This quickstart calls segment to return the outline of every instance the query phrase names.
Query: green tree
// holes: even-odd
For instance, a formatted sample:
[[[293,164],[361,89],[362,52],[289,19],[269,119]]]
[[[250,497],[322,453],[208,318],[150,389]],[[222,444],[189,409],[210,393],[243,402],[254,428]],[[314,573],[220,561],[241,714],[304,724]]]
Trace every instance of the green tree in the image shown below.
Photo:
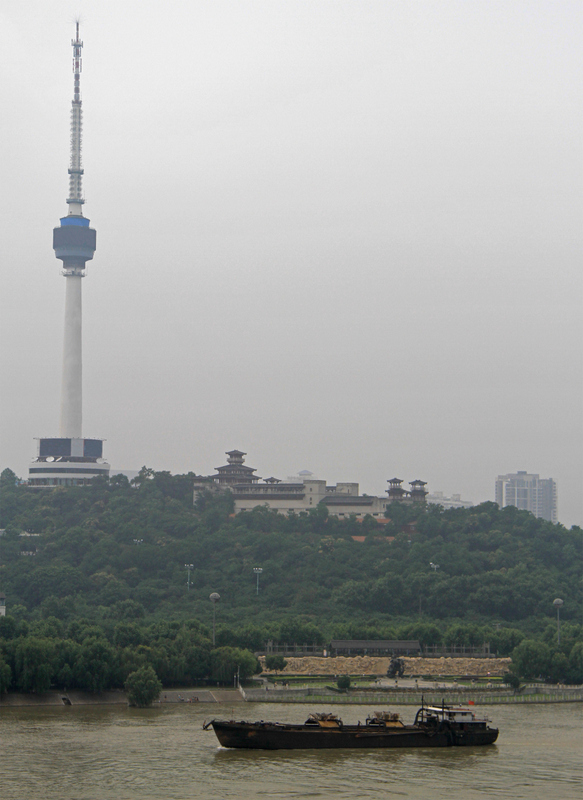
[[[494,630],[489,630],[487,635],[491,646],[492,651],[503,657],[510,655],[513,649],[518,646],[525,637],[521,631],[514,628],[501,628]]]
[[[337,687],[341,690],[345,691],[349,689],[351,685],[351,678],[347,675],[342,675],[337,680]]]
[[[183,651],[183,655],[185,660],[185,676],[186,682],[195,683],[203,680],[208,677],[210,669],[210,655],[208,647],[202,646],[186,646]]]
[[[482,644],[484,640],[484,634],[480,626],[472,624],[457,624],[448,628],[444,637],[445,644],[449,646],[455,645],[472,646],[478,646]]]
[[[503,681],[517,691],[520,687],[520,678],[515,674],[511,672],[506,672],[503,677]]]
[[[0,617],[0,639],[10,640],[18,636],[18,627],[16,619],[12,615]]]
[[[519,675],[524,678],[529,678],[546,677],[549,671],[551,659],[551,652],[549,647],[542,642],[530,639],[525,639],[513,650],[511,655],[513,670]]]
[[[0,490],[7,490],[15,488],[17,483],[18,479],[15,473],[9,468],[5,468],[0,474]]]
[[[569,659],[563,652],[554,652],[551,657],[549,667],[548,676],[551,681],[555,683],[560,682],[567,682],[570,670],[569,667]]]
[[[23,574],[19,587],[25,600],[39,605],[44,598],[49,596],[64,597],[81,590],[84,584],[84,577],[82,572],[78,569],[65,564],[57,563],[45,564],[34,569],[33,577]]]
[[[139,626],[134,623],[126,622],[119,622],[114,629],[113,642],[116,647],[123,648],[130,646],[136,646],[142,643],[142,632]]]
[[[17,488],[17,476],[11,469],[5,468],[0,475],[0,526],[4,528],[10,523],[19,509],[19,500]]]
[[[144,666],[130,674],[125,682],[124,687],[128,695],[129,702],[131,706],[142,707],[148,707],[159,695],[163,687],[154,669],[150,666]]]
[[[418,640],[422,646],[429,645],[437,645],[441,644],[442,637],[442,633],[438,625],[431,623],[417,623],[405,627],[401,632],[404,638],[412,640]]]
[[[568,681],[573,684],[583,684],[583,642],[580,641],[575,643],[570,653],[569,660],[569,664]]]
[[[105,639],[89,638],[83,642],[74,666],[74,674],[77,685],[84,690],[94,693],[100,692],[112,686],[117,664],[116,653],[112,646]]]
[[[279,672],[284,670],[288,663],[286,659],[281,655],[267,655],[265,658],[265,665],[266,669]]]
[[[239,674],[240,679],[244,680],[261,671],[261,667],[257,658],[249,651],[237,648],[225,647],[215,649],[211,653],[211,679],[223,683],[231,683],[235,675]]]
[[[1,654],[0,655],[0,695],[5,692],[10,688],[11,680],[11,671],[10,666],[6,664]]]
[[[75,604],[73,596],[58,598],[52,595],[43,600],[41,604],[41,613],[44,618],[53,617],[62,620],[66,620],[75,615]]]
[[[71,639],[57,639],[55,643],[55,651],[53,669],[53,680],[56,685],[62,689],[75,688],[77,684],[75,680],[74,669],[75,664],[81,650],[80,644]]]
[[[130,483],[134,486],[141,488],[148,481],[152,481],[154,474],[154,469],[143,466],[136,477],[132,479]]]
[[[320,644],[325,640],[321,630],[312,622],[307,622],[298,617],[285,619],[280,627],[279,640],[283,642],[294,643],[309,643],[313,642]]]
[[[112,609],[114,613],[118,618],[125,619],[137,619],[145,617],[145,610],[142,604],[132,599],[128,599],[115,603]]]
[[[51,640],[33,637],[28,637],[20,640],[17,644],[15,654],[15,678],[18,689],[24,692],[42,693],[50,690],[52,668],[51,664],[54,652],[54,645]]]

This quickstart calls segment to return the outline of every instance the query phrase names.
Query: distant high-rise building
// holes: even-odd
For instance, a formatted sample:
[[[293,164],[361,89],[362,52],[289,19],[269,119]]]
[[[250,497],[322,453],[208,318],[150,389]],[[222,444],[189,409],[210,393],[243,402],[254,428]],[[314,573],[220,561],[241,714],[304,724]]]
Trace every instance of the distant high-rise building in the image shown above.
[[[495,489],[495,499],[500,508],[507,506],[514,506],[520,509],[529,511],[538,517],[556,523],[557,519],[557,489],[555,481],[551,478],[541,480],[538,474],[531,474],[524,471],[518,471],[517,473],[498,476]]]

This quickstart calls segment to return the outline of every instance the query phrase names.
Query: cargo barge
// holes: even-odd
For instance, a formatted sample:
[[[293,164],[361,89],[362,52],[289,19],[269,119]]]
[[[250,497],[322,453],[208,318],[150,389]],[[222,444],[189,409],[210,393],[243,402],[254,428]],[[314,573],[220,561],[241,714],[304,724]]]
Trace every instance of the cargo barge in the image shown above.
[[[203,725],[205,731],[212,727],[221,745],[226,748],[255,749],[299,749],[386,748],[476,746],[493,744],[498,736],[498,729],[489,727],[489,720],[485,717],[479,717],[471,706],[447,706],[443,702],[441,706],[422,706],[417,712],[413,724],[405,725],[398,714],[385,711],[375,713],[367,718],[364,724],[345,725],[337,715],[327,713],[311,714],[304,724],[268,722],[229,721],[214,719]]]

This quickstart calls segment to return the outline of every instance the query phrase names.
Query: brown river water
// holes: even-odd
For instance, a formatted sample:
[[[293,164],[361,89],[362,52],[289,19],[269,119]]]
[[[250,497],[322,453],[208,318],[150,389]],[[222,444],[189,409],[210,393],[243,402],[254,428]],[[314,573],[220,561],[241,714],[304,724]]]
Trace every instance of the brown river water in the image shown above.
[[[355,751],[239,751],[220,749],[213,731],[202,731],[203,720],[210,717],[303,722],[315,706],[239,703],[235,705],[174,705],[142,710],[108,706],[40,708],[0,708],[0,800],[184,800],[188,798],[218,800],[329,798],[336,800],[367,798],[410,798],[414,800],[468,800],[494,798],[541,800],[580,800],[582,796],[583,730],[583,703],[518,706],[489,706],[487,712],[501,733],[493,747]],[[341,709],[345,723],[364,720],[373,707],[354,706]],[[415,707],[397,707],[406,723],[413,720]]]

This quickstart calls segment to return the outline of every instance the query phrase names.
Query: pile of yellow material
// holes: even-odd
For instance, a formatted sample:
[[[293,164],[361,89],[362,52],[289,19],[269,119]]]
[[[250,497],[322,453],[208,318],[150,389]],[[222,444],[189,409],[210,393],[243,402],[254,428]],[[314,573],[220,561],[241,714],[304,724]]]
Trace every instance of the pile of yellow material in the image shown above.
[[[440,657],[442,658],[402,657],[405,668],[405,676],[426,675],[438,677],[443,675],[480,677],[484,678],[501,676],[508,671],[511,662],[511,658],[491,658],[487,659]],[[288,657],[286,668],[277,674],[288,675],[317,675],[321,674],[379,676],[385,676],[391,659],[387,657],[359,656],[348,657],[338,656],[333,658],[309,657]],[[260,657],[265,674],[275,674],[275,671],[265,670],[265,657]]]

